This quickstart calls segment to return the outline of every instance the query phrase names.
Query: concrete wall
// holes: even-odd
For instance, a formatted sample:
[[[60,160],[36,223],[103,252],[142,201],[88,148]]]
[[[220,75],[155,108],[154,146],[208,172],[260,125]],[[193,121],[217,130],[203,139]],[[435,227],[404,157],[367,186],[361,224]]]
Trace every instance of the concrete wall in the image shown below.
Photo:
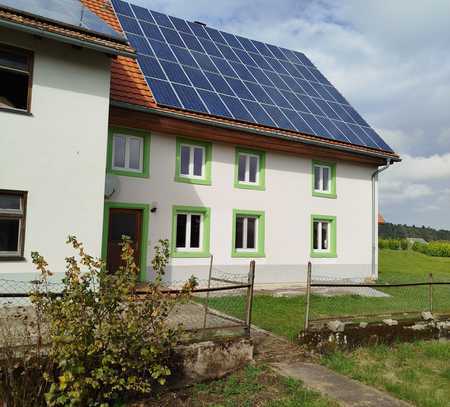
[[[37,250],[46,257],[53,272],[64,272],[64,257],[73,252],[66,247],[65,240],[69,234],[74,234],[85,243],[87,250],[94,255],[100,255],[103,211],[103,203],[110,79],[110,59],[105,55],[84,49],[78,49],[46,39],[39,39],[17,32],[0,29],[0,42],[35,51],[31,109],[32,116],[28,116],[0,111],[0,189],[28,190],[28,203],[24,252],[25,262],[0,262],[0,278],[29,279],[34,275],[29,252]]]
[[[206,206],[211,208],[211,252],[214,256],[215,269],[233,272],[242,272],[248,269],[249,259],[231,258],[232,234],[232,208],[265,211],[266,230],[265,257],[256,260],[256,283],[305,282],[306,263],[310,260],[311,238],[311,214],[337,215],[337,258],[324,259],[312,259],[315,275],[335,277],[361,278],[370,277],[371,258],[371,175],[375,168],[337,161],[337,199],[312,197],[311,159],[271,152],[266,152],[266,191],[237,189],[233,187],[235,146],[214,143],[212,153],[212,186],[195,185],[175,182],[176,136],[152,133],[150,151],[150,178],[144,179],[119,176],[120,192],[111,198],[116,202],[147,203],[157,202],[157,211],[149,216],[148,265],[153,254],[152,249],[159,238],[171,238],[172,205]],[[193,274],[206,279],[209,259],[175,258],[168,269],[167,279],[173,281],[183,280]]]

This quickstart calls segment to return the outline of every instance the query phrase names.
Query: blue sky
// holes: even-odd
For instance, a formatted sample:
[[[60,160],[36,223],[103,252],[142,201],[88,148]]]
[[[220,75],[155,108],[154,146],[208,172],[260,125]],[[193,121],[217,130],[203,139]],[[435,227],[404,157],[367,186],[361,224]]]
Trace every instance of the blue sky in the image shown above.
[[[450,0],[413,1],[409,0],[318,0],[314,1],[292,0],[230,0],[221,2],[206,0],[131,0],[136,4],[183,18],[200,21],[216,28],[304,52],[365,118],[402,157],[403,162],[394,166],[380,177],[380,201],[382,213],[388,221],[450,229],[450,23]]]

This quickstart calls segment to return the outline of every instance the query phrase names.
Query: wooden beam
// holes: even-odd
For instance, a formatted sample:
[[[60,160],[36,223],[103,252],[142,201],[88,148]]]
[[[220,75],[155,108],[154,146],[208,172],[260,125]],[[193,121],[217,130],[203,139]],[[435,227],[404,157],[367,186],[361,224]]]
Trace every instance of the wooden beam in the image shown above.
[[[273,137],[248,133],[235,130],[222,128],[211,125],[190,122],[186,120],[158,115],[151,113],[135,111],[116,107],[110,107],[109,125],[126,127],[186,137],[261,149],[312,158],[330,160],[343,160],[371,166],[377,166],[385,164],[384,158],[366,156],[362,154],[341,151],[333,148],[310,145],[300,142],[280,139]]]

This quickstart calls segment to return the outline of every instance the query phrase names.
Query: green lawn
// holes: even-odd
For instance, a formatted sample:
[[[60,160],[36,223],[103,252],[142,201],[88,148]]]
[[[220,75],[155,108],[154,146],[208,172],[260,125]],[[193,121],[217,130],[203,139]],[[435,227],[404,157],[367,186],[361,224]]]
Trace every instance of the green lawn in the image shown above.
[[[322,362],[332,369],[343,374],[390,393],[399,398],[421,407],[450,407],[450,343],[443,343],[432,341],[422,342],[399,344],[394,347],[378,346],[358,349],[352,352],[337,352],[324,357]]]
[[[410,344],[398,344],[393,347],[379,346],[358,349],[351,352],[337,352],[323,357],[323,363],[334,370],[386,391],[419,407],[450,407],[450,343],[422,342]],[[383,290],[390,294],[391,298],[368,298],[356,296],[346,296],[330,297],[312,296],[313,316],[347,315],[379,312],[387,310],[398,311],[427,308],[428,304],[428,287]],[[425,281],[432,272],[435,281],[450,281],[450,258],[429,257],[416,252],[383,250],[380,254],[380,283],[415,282]],[[279,335],[294,339],[302,328],[305,303],[304,297],[277,298],[266,295],[255,295],[253,307],[253,323]],[[244,307],[244,300],[240,297],[232,300],[224,298],[210,298],[211,305],[228,313],[238,316]],[[436,310],[450,312],[450,286],[434,288],[434,306]]]
[[[137,404],[141,407],[231,407],[251,407],[255,406],[268,407],[338,407],[337,404],[322,397],[316,393],[306,390],[300,382],[294,380],[281,377],[265,366],[249,366],[223,379],[196,385],[190,388],[174,392],[167,392],[158,399]]]
[[[317,318],[335,316],[362,314],[373,314],[389,312],[423,311],[428,309],[428,287],[413,287],[411,288],[391,288],[382,290],[392,296],[387,298],[370,298],[353,295],[326,297],[313,295],[311,301],[311,318]],[[380,254],[380,283],[413,282],[426,281],[430,272],[434,274],[434,280],[445,281],[450,281],[450,258],[437,258],[410,251],[400,251],[382,250]],[[256,325],[293,340],[304,326],[305,296],[300,296],[280,298],[269,295],[260,295],[256,294],[254,298],[252,318],[252,322]],[[243,297],[234,297],[231,302],[230,297],[212,297],[210,301],[210,306],[228,314],[242,318],[245,305]],[[434,311],[450,313],[450,286],[434,287]]]

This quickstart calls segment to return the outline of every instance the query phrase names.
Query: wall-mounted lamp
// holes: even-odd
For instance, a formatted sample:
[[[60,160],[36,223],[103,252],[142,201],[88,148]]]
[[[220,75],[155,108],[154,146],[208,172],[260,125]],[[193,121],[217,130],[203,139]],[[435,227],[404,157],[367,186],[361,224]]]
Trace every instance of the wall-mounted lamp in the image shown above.
[[[151,213],[155,213],[157,210],[157,201],[156,203],[155,201],[151,203],[151,207],[150,211]]]

